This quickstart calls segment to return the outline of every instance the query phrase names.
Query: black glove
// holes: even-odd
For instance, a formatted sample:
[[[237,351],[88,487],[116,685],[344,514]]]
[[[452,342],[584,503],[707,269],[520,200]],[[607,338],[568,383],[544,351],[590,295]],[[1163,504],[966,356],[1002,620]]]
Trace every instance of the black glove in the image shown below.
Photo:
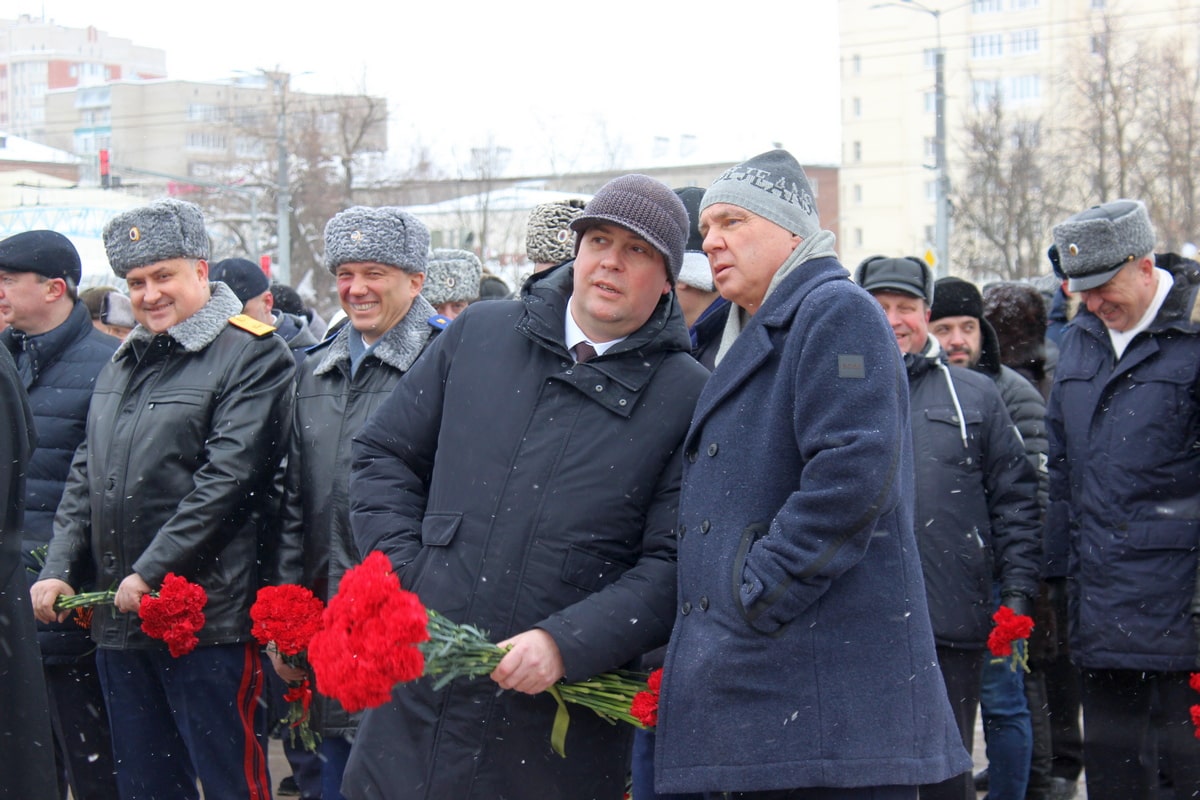
[[[1001,605],[1010,608],[1014,614],[1028,616],[1032,617],[1033,605],[1032,600],[1021,592],[1006,592],[1001,594]]]

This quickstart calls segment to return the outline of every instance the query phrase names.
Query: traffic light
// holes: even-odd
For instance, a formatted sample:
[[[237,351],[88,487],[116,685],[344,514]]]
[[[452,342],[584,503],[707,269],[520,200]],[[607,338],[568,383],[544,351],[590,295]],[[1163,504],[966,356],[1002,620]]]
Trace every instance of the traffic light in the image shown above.
[[[99,169],[102,189],[109,189],[111,185],[110,172],[109,152],[108,149],[99,149]]]

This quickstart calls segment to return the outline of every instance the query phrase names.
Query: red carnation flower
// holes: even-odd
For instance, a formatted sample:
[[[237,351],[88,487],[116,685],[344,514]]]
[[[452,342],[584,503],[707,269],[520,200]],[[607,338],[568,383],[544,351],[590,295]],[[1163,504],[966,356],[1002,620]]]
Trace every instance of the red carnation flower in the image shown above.
[[[662,676],[663,669],[659,668],[651,672],[646,681],[647,690],[639,691],[633,698],[630,708],[630,714],[648,728],[656,726]]]
[[[309,660],[313,665],[319,691],[338,700],[351,713],[390,701],[392,687],[399,683],[414,680],[423,674],[425,666],[424,656],[416,645],[428,639],[428,615],[415,594],[402,589],[387,557],[376,550],[362,564],[347,571],[342,578],[337,594],[331,599],[323,614],[322,629],[309,642]]]
[[[195,635],[205,625],[205,618],[202,610],[207,601],[207,595],[202,587],[172,573],[167,573],[159,592],[143,596],[138,610],[142,629],[147,635],[166,642],[172,657],[179,657],[191,652],[199,642]]]
[[[1027,657],[1024,647],[1018,646],[1014,648],[1014,643],[1027,639],[1032,632],[1034,623],[1030,616],[1015,614],[1008,606],[1000,606],[993,616],[995,626],[989,635],[987,644],[991,653],[998,657],[1010,657],[1013,671],[1019,666],[1028,672]]]
[[[279,585],[260,588],[249,612],[253,623],[252,634],[259,643],[265,645],[273,641],[281,654],[288,656],[298,655],[307,647],[310,640],[320,629],[324,604],[307,588],[293,584]]]

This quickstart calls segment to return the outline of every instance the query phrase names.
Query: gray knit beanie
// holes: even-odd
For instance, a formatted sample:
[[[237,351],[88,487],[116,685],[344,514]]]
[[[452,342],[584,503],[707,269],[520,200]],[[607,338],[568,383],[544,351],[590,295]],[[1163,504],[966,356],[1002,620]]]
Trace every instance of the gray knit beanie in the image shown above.
[[[681,268],[689,223],[687,212],[681,200],[669,187],[657,180],[641,174],[632,174],[613,179],[604,185],[587,204],[582,215],[571,222],[570,227],[578,234],[603,223],[614,223],[635,233],[653,246],[663,255],[671,283],[675,282]],[[578,253],[580,238],[577,234],[573,252]]]
[[[806,239],[818,233],[821,229],[815,197],[804,170],[792,155],[785,150],[777,149],[759,155],[728,170],[715,180],[706,192],[701,205],[701,211],[715,203],[728,203],[747,210],[777,224],[792,233]]]
[[[437,248],[433,250],[428,260],[422,293],[427,301],[435,307],[444,303],[473,301],[479,297],[482,274],[482,265],[478,257],[473,253],[465,250]]]
[[[1058,267],[1068,280],[1068,291],[1075,292],[1097,288],[1108,281],[1128,263],[1152,253],[1155,246],[1156,237],[1145,206],[1141,201],[1120,199],[1092,207],[1073,216],[1053,228],[1054,247],[1057,251]]]
[[[425,273],[431,236],[427,227],[415,217],[399,207],[373,207],[355,206],[340,212],[330,219],[325,228],[325,266],[334,275],[340,265],[353,262],[377,263],[396,267],[410,273]]]
[[[558,264],[571,259],[574,254],[574,236],[570,229],[570,222],[581,215],[586,203],[579,198],[540,204],[533,209],[527,222],[526,241],[526,252],[528,260],[535,264]]]
[[[107,223],[103,231],[103,240],[112,271],[123,279],[130,270],[164,261],[178,258],[195,259],[209,259],[210,245],[201,209],[195,204],[175,199],[162,199],[120,214]]]

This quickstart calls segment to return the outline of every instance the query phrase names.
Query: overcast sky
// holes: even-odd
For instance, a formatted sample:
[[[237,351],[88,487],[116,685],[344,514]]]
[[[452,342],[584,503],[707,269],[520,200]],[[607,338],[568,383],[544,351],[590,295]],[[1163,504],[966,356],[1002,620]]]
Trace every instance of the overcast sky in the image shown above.
[[[692,159],[739,160],[781,143],[805,163],[837,163],[840,159],[836,0],[783,0],[779,2],[701,3],[658,0],[463,2],[440,0],[388,3],[348,0],[320,3],[212,0],[190,3],[77,0],[0,0],[0,17],[12,19],[23,13],[75,28],[90,25],[138,44],[166,50],[168,77],[192,80],[224,79],[237,71],[280,68],[294,74],[294,87],[305,91],[366,92],[388,97],[392,158],[403,164],[418,144],[430,148],[445,170],[466,161],[470,148],[493,145],[512,150],[512,168],[526,173],[583,169],[607,149],[644,162],[656,137],[666,137],[675,153],[683,136],[697,137]]]

